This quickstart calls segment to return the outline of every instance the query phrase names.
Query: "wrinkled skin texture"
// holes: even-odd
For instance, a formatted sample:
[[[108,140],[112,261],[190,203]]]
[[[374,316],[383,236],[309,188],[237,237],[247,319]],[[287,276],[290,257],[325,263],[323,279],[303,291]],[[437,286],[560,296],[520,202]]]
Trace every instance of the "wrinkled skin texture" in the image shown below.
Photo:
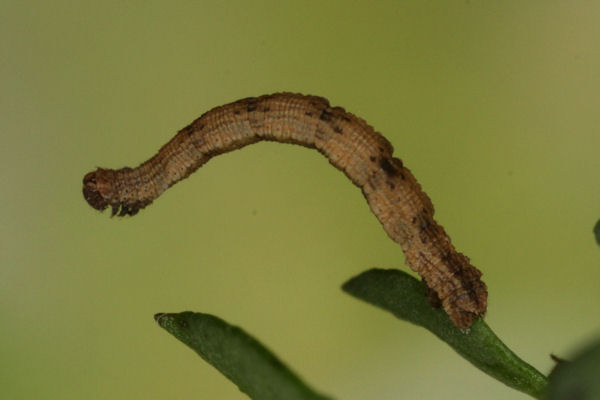
[[[393,157],[393,148],[389,141],[361,119],[339,107],[331,107],[325,98],[287,93],[277,94],[248,98],[210,110],[182,130],[153,157],[136,168],[125,168],[114,170],[100,168],[85,175],[83,182],[84,197],[93,208],[103,210],[110,206],[114,215],[133,215],[148,205],[168,188],[188,176],[215,155],[235,150],[259,141],[273,141],[296,144],[315,149],[327,157],[332,165],[344,172],[353,183],[360,188],[370,207],[391,239],[400,244],[406,256],[407,264],[420,275],[430,291],[429,295],[433,303],[441,304],[455,325],[466,330],[476,318],[484,315],[487,305],[487,288],[480,278],[482,273],[471,265],[467,257],[456,251],[444,229],[433,219],[434,211],[432,203],[412,174],[398,158]]]

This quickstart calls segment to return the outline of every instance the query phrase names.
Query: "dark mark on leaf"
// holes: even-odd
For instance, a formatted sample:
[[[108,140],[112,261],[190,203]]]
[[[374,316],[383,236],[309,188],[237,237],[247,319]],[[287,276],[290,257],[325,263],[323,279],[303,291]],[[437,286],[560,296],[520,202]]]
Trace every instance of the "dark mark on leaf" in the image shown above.
[[[178,325],[182,328],[187,328],[188,326],[188,324],[186,320],[181,319],[177,321]]]

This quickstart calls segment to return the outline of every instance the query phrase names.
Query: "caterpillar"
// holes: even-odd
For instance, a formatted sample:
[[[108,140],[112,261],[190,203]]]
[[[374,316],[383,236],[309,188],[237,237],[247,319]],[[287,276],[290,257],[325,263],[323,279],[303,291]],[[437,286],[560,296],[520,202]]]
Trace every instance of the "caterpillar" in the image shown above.
[[[481,280],[481,272],[471,264],[466,256],[456,251],[444,229],[433,219],[434,211],[432,203],[412,174],[393,153],[393,148],[389,141],[360,118],[339,107],[332,107],[325,98],[291,93],[278,93],[247,98],[210,110],[182,129],[151,158],[135,168],[108,169],[100,168],[85,175],[83,181],[83,196],[92,207],[101,211],[111,206],[113,216],[133,215],[150,204],[168,188],[188,176],[214,156],[241,148],[260,141],[272,141],[295,144],[316,149],[326,157],[333,166],[341,170],[361,190],[371,209],[390,238],[401,246],[409,266],[421,276],[428,289],[431,302],[442,306],[454,324],[461,329],[468,329],[476,318],[484,316],[487,305],[487,287]]]

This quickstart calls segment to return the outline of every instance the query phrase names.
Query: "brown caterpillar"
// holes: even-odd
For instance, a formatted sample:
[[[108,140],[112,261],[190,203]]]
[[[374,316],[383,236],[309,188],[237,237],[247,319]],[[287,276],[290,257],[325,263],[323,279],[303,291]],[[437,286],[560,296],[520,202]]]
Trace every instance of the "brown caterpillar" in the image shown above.
[[[85,175],[83,182],[83,194],[89,204],[100,211],[112,206],[112,215],[133,215],[148,205],[168,188],[188,176],[215,155],[231,151],[262,140],[296,144],[316,149],[328,158],[331,164],[344,172],[349,179],[361,189],[370,207],[391,239],[400,244],[405,254],[408,265],[421,276],[429,289],[432,299],[440,303],[458,328],[467,329],[475,319],[485,314],[487,303],[487,287],[480,279],[481,272],[471,265],[468,258],[455,250],[443,228],[433,220],[434,209],[432,203],[411,173],[398,158],[392,156],[393,148],[390,143],[363,120],[339,107],[331,107],[325,98],[286,93],[244,99],[210,110],[183,129],[153,157],[136,168],[124,168],[116,170],[100,168]]]

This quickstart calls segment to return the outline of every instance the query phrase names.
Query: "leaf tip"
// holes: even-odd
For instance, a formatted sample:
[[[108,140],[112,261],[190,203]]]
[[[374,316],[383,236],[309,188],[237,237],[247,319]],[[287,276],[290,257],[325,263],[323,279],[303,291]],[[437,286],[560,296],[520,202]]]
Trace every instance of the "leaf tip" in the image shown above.
[[[594,226],[593,232],[594,232],[595,239],[597,244],[600,245],[600,219],[599,219]]]

